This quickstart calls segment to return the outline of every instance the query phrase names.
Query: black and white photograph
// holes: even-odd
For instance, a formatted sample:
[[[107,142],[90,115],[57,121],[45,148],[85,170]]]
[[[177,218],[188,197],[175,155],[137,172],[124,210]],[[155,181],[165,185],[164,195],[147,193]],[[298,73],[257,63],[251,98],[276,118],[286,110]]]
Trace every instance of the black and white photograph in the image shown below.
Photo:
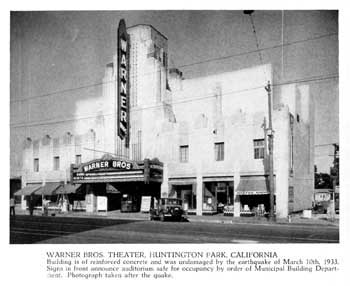
[[[338,10],[197,10],[169,11],[142,10],[138,11],[10,11],[10,244],[188,243],[339,243],[340,200],[339,167]]]
[[[215,3],[193,6],[189,3],[114,3],[63,3],[50,5],[13,2],[2,14],[4,20],[3,55],[3,87],[4,158],[8,159],[2,170],[4,191],[9,192],[2,209],[3,230],[4,275],[11,278],[14,284],[32,281],[36,284],[67,285],[104,283],[108,285],[174,285],[194,283],[204,285],[215,283],[272,285],[287,284],[347,285],[343,276],[350,264],[346,255],[349,238],[349,203],[347,171],[348,146],[346,69],[347,64],[346,10],[339,6],[296,2],[294,6],[266,3],[225,6]]]

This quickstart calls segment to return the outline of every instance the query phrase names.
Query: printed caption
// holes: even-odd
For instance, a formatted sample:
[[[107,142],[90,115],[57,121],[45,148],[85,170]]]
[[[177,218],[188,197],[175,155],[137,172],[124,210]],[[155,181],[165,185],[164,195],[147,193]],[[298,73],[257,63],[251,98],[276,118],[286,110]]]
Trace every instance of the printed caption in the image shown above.
[[[46,265],[46,274],[47,278],[58,279],[66,278],[71,279],[170,279],[174,278],[182,273],[193,273],[268,272],[313,272],[324,273],[337,272],[341,269],[337,258],[293,258],[284,256],[280,256],[277,252],[256,252],[234,251],[230,252],[192,251],[152,251],[148,252],[138,251],[117,252],[113,251],[97,252],[74,252],[54,251],[45,253]]]

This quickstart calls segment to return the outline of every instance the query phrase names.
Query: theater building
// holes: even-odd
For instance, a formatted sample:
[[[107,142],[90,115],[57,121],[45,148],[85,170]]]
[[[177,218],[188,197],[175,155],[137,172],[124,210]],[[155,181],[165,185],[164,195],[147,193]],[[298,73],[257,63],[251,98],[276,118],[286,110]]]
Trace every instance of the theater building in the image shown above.
[[[168,69],[168,39],[150,25],[137,25],[123,30],[122,23],[119,30],[119,43],[112,61],[107,64],[101,92],[84,100],[75,100],[72,96],[67,103],[76,106],[72,121],[59,123],[54,126],[33,126],[26,129],[22,159],[22,187],[23,207],[25,207],[25,195],[32,193],[54,195],[58,190],[69,189],[71,204],[76,208],[79,201],[87,212],[96,212],[105,201],[108,210],[140,211],[141,197],[148,196],[153,198],[168,197],[182,198],[184,207],[191,215],[214,214],[223,209],[228,210],[235,216],[250,212],[270,211],[269,198],[266,135],[263,127],[268,125],[268,102],[265,87],[269,80],[273,85],[273,64],[268,64],[186,80],[179,69]],[[314,126],[312,98],[308,86],[304,84],[290,84],[273,89],[273,102],[272,119],[274,134],[274,154],[275,208],[277,217],[285,217],[292,212],[311,208],[313,195],[313,131]],[[123,200],[134,202],[129,205],[123,205]]]

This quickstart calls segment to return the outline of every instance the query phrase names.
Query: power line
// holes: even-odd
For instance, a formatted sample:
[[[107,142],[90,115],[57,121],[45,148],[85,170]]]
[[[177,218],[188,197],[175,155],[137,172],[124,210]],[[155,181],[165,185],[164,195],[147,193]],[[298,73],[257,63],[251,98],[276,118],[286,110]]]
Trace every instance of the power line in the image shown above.
[[[334,36],[339,34],[337,33],[328,33],[330,34],[326,34],[314,37],[301,40],[299,40],[283,44],[279,44],[272,46],[251,51],[239,53],[231,55],[220,57],[210,59],[183,65],[178,66],[179,68],[184,67],[196,65],[210,62],[215,61],[222,60],[235,57],[241,56],[254,53],[265,51],[270,49],[274,49],[278,48],[292,45],[305,42],[316,40],[324,38]]]
[[[48,125],[62,123],[66,122],[97,118],[95,114],[94,116],[90,116],[75,118],[65,119],[47,122],[40,122],[36,123],[34,122],[23,124],[9,124],[13,128],[28,127],[44,125]],[[291,84],[296,83],[301,83],[326,80],[338,78],[338,75],[330,75],[328,76],[318,77],[314,76],[310,78],[301,79],[293,81],[289,81],[284,83],[279,83],[271,86],[279,86]],[[171,106],[179,104],[182,104],[199,100],[202,100],[214,97],[215,96],[211,93],[204,96],[193,98],[191,98],[171,103]],[[265,85],[260,85],[262,86],[258,86],[250,88],[232,91],[220,94],[223,96],[246,92],[254,90],[261,89],[265,87]],[[161,102],[159,105],[155,105],[137,108],[132,108],[136,111],[150,109],[154,108],[161,107]],[[113,113],[109,113],[107,114],[103,114],[103,116],[110,116],[115,114]]]
[[[256,31],[255,26],[252,15],[252,13],[249,13],[249,17],[251,22],[253,32],[255,39],[257,49],[260,61],[261,64],[263,64],[262,56],[260,50],[259,43]]]
[[[304,79],[293,81],[289,81],[282,83],[273,84],[272,86],[279,86],[291,84],[296,83],[302,83],[316,81],[321,81],[330,79],[334,79],[339,78],[339,75],[334,74],[332,75],[318,78]]]
[[[283,44],[279,44],[272,46],[264,48],[259,48],[255,50],[251,51],[234,54],[210,59],[201,61],[194,62],[178,66],[178,68],[184,68],[201,64],[217,61],[223,60],[227,59],[246,55],[255,53],[259,53],[261,58],[261,52],[272,49],[293,45],[300,43],[311,41],[333,36],[338,35],[338,33],[330,33],[310,38],[295,41]],[[93,87],[99,86],[105,84],[116,82],[116,80],[111,80],[113,81],[108,81],[91,84],[89,85],[85,85],[73,88],[61,90],[35,96],[29,98],[19,99],[10,100],[11,103],[14,102],[26,101],[42,97],[50,96],[64,93],[77,90]],[[139,75],[138,74],[138,78],[148,75],[157,73],[155,72],[151,72]],[[134,77],[134,75],[130,75],[130,79]]]

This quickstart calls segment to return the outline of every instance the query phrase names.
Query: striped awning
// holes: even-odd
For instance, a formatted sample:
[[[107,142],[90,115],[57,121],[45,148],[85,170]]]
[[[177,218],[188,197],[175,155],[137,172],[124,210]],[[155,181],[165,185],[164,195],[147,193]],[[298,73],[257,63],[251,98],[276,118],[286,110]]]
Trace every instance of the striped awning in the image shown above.
[[[41,187],[43,186],[40,184],[31,184],[19,190],[14,193],[15,196],[29,196]]]
[[[47,196],[54,195],[56,190],[57,189],[63,184],[61,183],[53,183],[49,182],[51,183],[47,183],[43,186],[42,186],[37,190],[35,192],[36,195],[45,195]]]
[[[53,192],[56,194],[69,194],[76,193],[81,186],[81,184],[64,184],[62,185]]]
[[[238,195],[260,195],[269,194],[269,182],[268,177],[262,176],[253,176],[251,177],[247,177],[241,178],[238,186],[235,192]]]

